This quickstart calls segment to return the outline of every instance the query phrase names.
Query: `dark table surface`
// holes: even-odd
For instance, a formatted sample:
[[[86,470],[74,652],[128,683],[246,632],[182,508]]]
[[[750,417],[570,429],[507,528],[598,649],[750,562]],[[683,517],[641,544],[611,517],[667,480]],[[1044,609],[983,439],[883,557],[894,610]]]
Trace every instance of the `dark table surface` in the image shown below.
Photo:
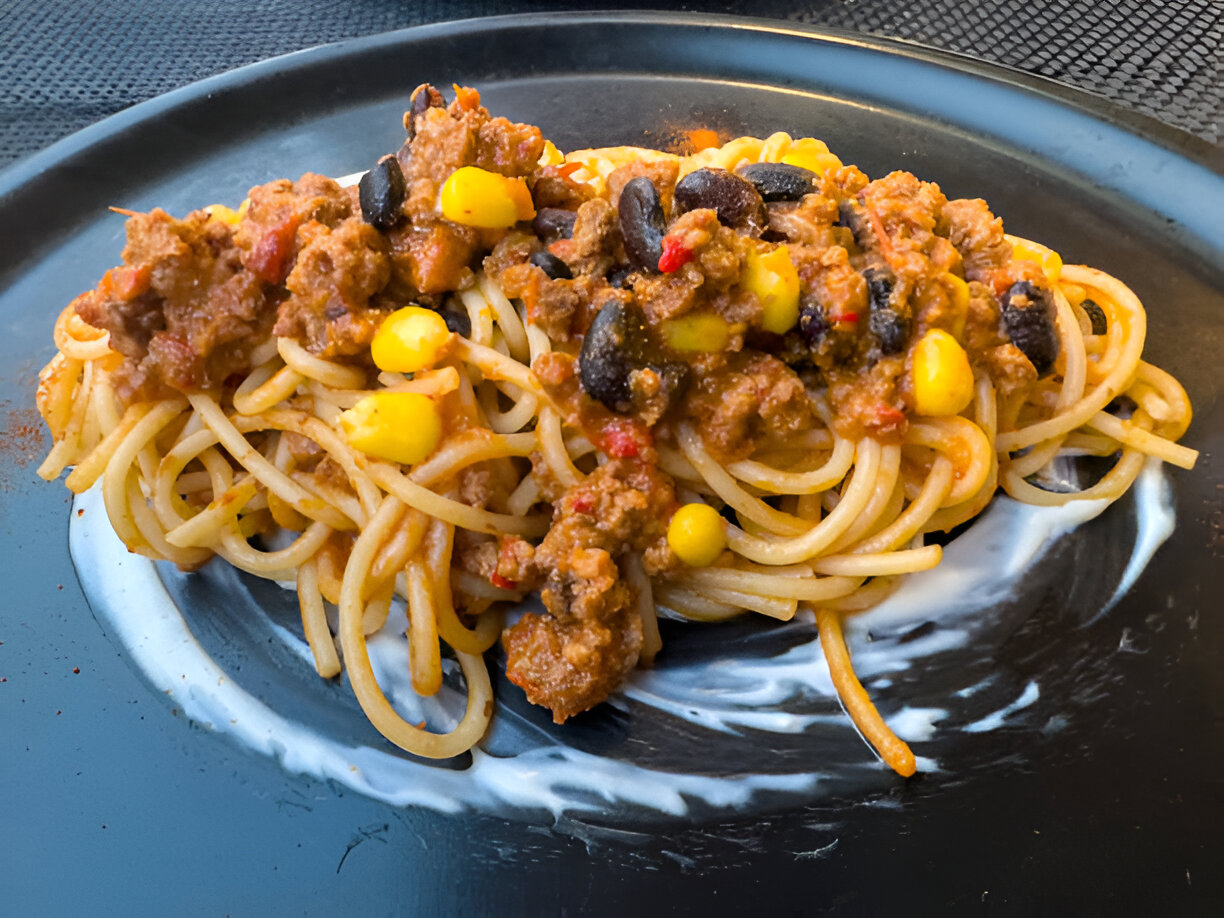
[[[75,911],[140,914],[341,914],[362,901],[364,913],[447,913],[455,901],[484,903],[476,910],[513,914],[548,901],[522,885],[529,871],[580,870],[572,901],[551,900],[552,913],[607,913],[616,903],[591,878],[620,872],[622,898],[640,880],[663,901],[679,863],[621,848],[613,852],[543,828],[518,831],[510,847],[492,844],[506,824],[484,817],[469,822],[480,865],[438,856],[430,821],[309,779],[281,779],[275,762],[235,752],[216,738],[197,756],[202,728],[174,721],[133,674],[113,675],[83,696],[75,669],[118,653],[101,635],[75,633],[47,585],[41,622],[30,610],[1,609],[0,651],[13,650],[40,633],[62,638],[31,666],[18,652],[0,656],[0,675],[24,706],[37,707],[46,717],[13,720],[38,728],[13,734],[0,719],[0,778],[14,798],[39,798],[20,818],[0,815],[0,913],[37,914]],[[127,3],[116,0],[10,0],[0,4],[0,168],[14,164],[93,122],[151,97],[234,67],[312,46],[443,20],[521,12],[560,12],[579,5],[542,2],[324,2],[320,0],[197,0]],[[1221,144],[1219,49],[1224,30],[1224,6],[1216,0],[1166,2],[1059,0],[1037,4],[1014,0],[856,0],[797,2],[712,2],[641,4],[642,8],[756,16],[907,40],[1010,66],[1083,89],[1212,144]],[[947,900],[956,912],[1025,914],[1023,893],[1007,880],[1011,899],[991,900],[988,890]],[[112,761],[86,755],[104,746],[114,724],[142,748]],[[503,883],[507,898],[472,898],[473,869],[478,881]],[[175,830],[174,799],[192,799],[188,838]],[[1002,878],[1038,862],[1017,842]],[[732,902],[769,901],[774,890],[725,890]],[[719,914],[716,884],[688,906]],[[814,889],[810,899],[790,898],[786,913],[801,913],[821,899]],[[33,521],[32,538],[42,539],[63,521]],[[1219,891],[1220,884],[1187,871],[1184,882]],[[1071,847],[1060,858],[1070,877],[1081,855]],[[1087,909],[1106,900],[1080,891],[1077,901]],[[1218,779],[1203,799],[1224,803]],[[62,558],[58,577],[68,583],[72,570]],[[1190,839],[1196,857],[1204,856],[1204,839]],[[890,852],[883,851],[880,879],[888,875]],[[871,895],[842,909],[856,915]],[[140,768],[123,771],[137,754]],[[1211,901],[1193,900],[1210,914]],[[0,253],[0,268],[15,256]],[[46,820],[28,817],[42,807]]]

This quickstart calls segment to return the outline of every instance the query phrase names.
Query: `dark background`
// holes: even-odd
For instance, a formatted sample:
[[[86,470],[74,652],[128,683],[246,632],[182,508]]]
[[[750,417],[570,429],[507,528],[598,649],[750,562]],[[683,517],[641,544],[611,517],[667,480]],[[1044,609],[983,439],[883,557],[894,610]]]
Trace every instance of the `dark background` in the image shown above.
[[[873,914],[905,902],[920,914],[1214,914],[1224,898],[1214,814],[1224,813],[1224,787],[1219,776],[1221,677],[1211,678],[1211,693],[1195,694],[1221,643],[1207,597],[1193,616],[1173,615],[1155,651],[1169,676],[1162,685],[1120,689],[1109,716],[1124,720],[1128,703],[1159,729],[1142,734],[1115,727],[1105,739],[1065,753],[1054,771],[1018,766],[1015,783],[968,783],[949,794],[921,779],[892,798],[872,799],[847,823],[845,806],[807,809],[802,824],[778,817],[685,831],[673,840],[648,834],[593,840],[580,826],[562,826],[566,834],[486,817],[446,820],[421,812],[397,810],[314,780],[287,776],[270,760],[251,756],[185,719],[148,689],[73,600],[74,571],[59,549],[67,508],[26,484],[43,442],[18,403],[5,401],[7,443],[0,461],[0,526],[9,555],[11,582],[0,605],[0,914],[440,914],[613,913],[632,901],[637,912],[661,906],[713,914],[756,907],[782,913]],[[553,3],[230,2],[132,3],[0,2],[0,166],[8,165],[113,112],[208,75],[297,49],[442,19],[565,8]],[[1219,145],[1221,4],[1208,2],[1156,3],[884,2],[766,3],[655,4],[655,8],[755,15],[911,40],[1061,80]],[[1204,514],[1181,523],[1217,534],[1224,517],[1217,494]],[[1208,462],[1193,487],[1205,493],[1220,476]],[[1177,561],[1165,552],[1153,571],[1177,577]],[[1200,429],[1219,430],[1219,410],[1200,413]],[[1134,602],[1155,604],[1164,598],[1149,582]],[[1148,770],[1131,781],[1117,781],[1137,757]],[[999,738],[1022,761],[1025,736]],[[22,254],[0,251],[0,270]],[[38,362],[6,368],[29,376]],[[928,803],[940,820],[918,818]]]
[[[1224,25],[1220,0],[1051,0],[1042,3],[1017,0],[837,0],[807,3],[776,0],[672,3],[586,4],[504,0],[469,2],[358,0],[349,3],[320,0],[185,0],[181,2],[125,2],[121,0],[9,0],[0,4],[0,167],[131,104],[237,66],[320,44],[432,22],[518,12],[541,12],[619,7],[749,15],[904,39],[1006,65],[1083,88],[1213,142],[1220,138],[1221,88],[1219,54]]]

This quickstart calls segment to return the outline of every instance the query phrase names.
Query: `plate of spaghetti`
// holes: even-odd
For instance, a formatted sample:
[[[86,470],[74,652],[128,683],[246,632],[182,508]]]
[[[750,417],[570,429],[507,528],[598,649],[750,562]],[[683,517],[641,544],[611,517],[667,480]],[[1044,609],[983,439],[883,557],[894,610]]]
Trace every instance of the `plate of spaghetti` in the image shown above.
[[[1143,570],[1175,531],[1176,493],[1202,471],[1191,398],[1202,375],[1168,345],[1167,309],[1151,278],[1109,251],[1108,215],[1069,207],[1076,157],[1045,168],[1015,150],[968,142],[979,161],[959,175],[955,129],[915,128],[847,102],[752,86],[643,84],[579,117],[560,76],[520,84],[439,71],[311,124],[324,149],[280,168],[263,139],[240,143],[242,157],[174,170],[185,185],[158,202],[154,185],[115,198],[91,248],[108,261],[70,298],[38,307],[57,314],[35,399],[51,440],[37,474],[73,493],[70,551],[96,619],[146,679],[192,719],[285,765],[393,804],[617,823],[779,812],[848,795],[876,799],[1016,761],[1076,720],[1109,665],[1091,655],[1042,659],[1054,635],[1076,648],[1151,578]],[[1190,206],[1174,246],[1192,255],[1207,218]],[[1147,246],[1141,192],[1123,210]]]

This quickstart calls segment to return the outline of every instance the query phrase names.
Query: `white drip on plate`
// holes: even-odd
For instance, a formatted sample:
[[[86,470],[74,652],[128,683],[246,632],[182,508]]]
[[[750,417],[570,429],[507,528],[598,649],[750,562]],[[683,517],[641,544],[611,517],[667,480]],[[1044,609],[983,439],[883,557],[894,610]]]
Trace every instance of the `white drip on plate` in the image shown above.
[[[112,531],[98,489],[76,499],[70,525],[70,549],[85,591],[98,617],[154,687],[172,696],[188,717],[262,754],[275,756],[287,770],[332,780],[389,804],[423,806],[442,811],[524,809],[577,814],[628,804],[669,815],[684,815],[693,799],[718,809],[743,807],[763,792],[810,794],[825,777],[819,770],[788,774],[738,774],[725,777],[657,770],[553,743],[503,758],[475,749],[470,768],[450,770],[403,758],[383,749],[346,744],[275,711],[231,680],[199,644],[164,586],[153,563],[127,551]],[[878,686],[932,654],[963,646],[980,614],[1013,595],[1020,577],[1058,537],[1103,512],[1105,501],[1073,501],[1061,507],[1031,507],[1000,497],[972,526],[968,535],[949,544],[937,569],[910,577],[888,601],[849,622],[846,633],[860,678]],[[798,699],[835,695],[818,642],[813,639],[767,660],[736,657],[735,649],[697,661],[633,672],[619,697],[716,732],[802,733],[817,724],[847,724],[843,717],[789,713],[780,707]],[[464,703],[461,694],[446,687],[434,699],[420,699],[411,691],[403,618],[396,614],[370,642],[371,659],[387,694],[409,721],[426,718],[435,730],[455,723]],[[1160,464],[1151,460],[1134,489],[1139,533],[1115,599],[1128,588],[1172,529],[1173,509]],[[901,708],[888,721],[901,737],[916,742],[932,739],[948,712],[938,708]],[[979,733],[1003,725],[1008,715],[1036,700],[1040,688],[1032,682],[1018,700],[964,728]],[[894,632],[928,621],[939,622],[929,633],[904,642],[868,640],[868,632]],[[309,651],[299,637],[278,626],[272,632],[299,657],[309,661]],[[923,759],[927,771],[939,764]]]

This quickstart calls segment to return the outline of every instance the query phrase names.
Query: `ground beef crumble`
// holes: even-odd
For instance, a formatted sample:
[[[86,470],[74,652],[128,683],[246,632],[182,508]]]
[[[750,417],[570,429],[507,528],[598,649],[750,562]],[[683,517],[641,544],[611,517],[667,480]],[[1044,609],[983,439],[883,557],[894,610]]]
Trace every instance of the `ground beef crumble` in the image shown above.
[[[119,376],[119,393],[126,399],[162,396],[167,390],[194,391],[218,388],[231,374],[245,371],[251,349],[269,336],[276,309],[264,282],[244,267],[231,227],[198,211],[178,221],[159,209],[129,218],[123,266],[110,270],[99,285],[75,300],[76,313],[87,323],[110,332],[111,346],[126,358]]]
[[[725,462],[747,458],[765,441],[777,443],[811,428],[815,417],[806,390],[796,373],[775,357],[754,351],[731,355],[714,355],[696,364],[697,380],[684,404],[684,413],[695,425],[705,445],[718,460]]]
[[[558,724],[604,700],[636,664],[642,644],[642,629],[630,587],[622,580],[616,559],[625,551],[643,551],[648,571],[654,573],[670,562],[665,542],[666,516],[658,511],[676,504],[670,482],[651,461],[613,460],[596,470],[555,504],[553,526],[534,553],[533,564],[547,574],[540,592],[546,614],[527,613],[503,634],[507,656],[507,678],[524,689],[530,701],[550,707]]]

